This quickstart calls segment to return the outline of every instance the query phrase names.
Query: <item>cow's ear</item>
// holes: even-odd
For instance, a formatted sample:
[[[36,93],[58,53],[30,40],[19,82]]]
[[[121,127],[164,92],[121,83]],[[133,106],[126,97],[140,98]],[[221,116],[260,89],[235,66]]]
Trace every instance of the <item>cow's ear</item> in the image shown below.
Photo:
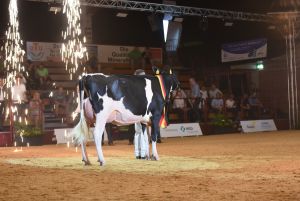
[[[169,72],[170,75],[174,74],[173,73],[172,69],[170,69]]]
[[[152,69],[155,74],[158,75],[160,74],[160,69],[158,67],[154,66],[153,65]]]

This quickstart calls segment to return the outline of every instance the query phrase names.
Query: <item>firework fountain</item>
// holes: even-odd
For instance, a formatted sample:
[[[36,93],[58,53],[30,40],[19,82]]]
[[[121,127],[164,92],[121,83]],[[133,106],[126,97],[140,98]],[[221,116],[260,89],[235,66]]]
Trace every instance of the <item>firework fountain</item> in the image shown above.
[[[79,67],[83,64],[82,63],[88,59],[87,48],[83,45],[86,41],[81,29],[80,20],[81,11],[80,4],[80,0],[63,0],[63,12],[67,18],[67,26],[66,30],[62,32],[62,36],[64,40],[61,51],[62,59],[64,61],[66,68],[70,75],[71,81]]]
[[[8,101],[8,106],[6,110],[7,118],[10,114],[11,124],[11,132],[13,133],[13,123],[18,119],[20,123],[22,120],[21,116],[18,118],[19,113],[16,107],[12,105],[12,95],[13,85],[16,81],[16,76],[21,73],[26,74],[25,66],[24,68],[23,64],[23,60],[25,52],[22,48],[23,42],[21,38],[19,30],[18,9],[17,0],[10,0],[9,6],[8,11],[9,9],[9,21],[7,30],[5,34],[6,35],[5,46],[4,44],[5,58],[4,65],[6,69],[6,77],[5,82],[7,90],[7,93],[5,93],[5,97]],[[24,119],[27,124],[26,116]],[[13,134],[12,136],[13,139]]]

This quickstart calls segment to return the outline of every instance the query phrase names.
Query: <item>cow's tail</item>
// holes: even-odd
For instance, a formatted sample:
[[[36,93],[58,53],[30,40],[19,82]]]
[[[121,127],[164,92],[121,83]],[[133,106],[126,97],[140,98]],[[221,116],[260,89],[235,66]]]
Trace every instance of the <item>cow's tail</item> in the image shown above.
[[[89,134],[89,131],[87,123],[85,118],[84,105],[84,87],[85,77],[83,74],[83,76],[79,81],[79,94],[80,100],[79,98],[80,110],[80,119],[78,123],[74,128],[72,132],[73,139],[75,144],[78,144],[85,143]]]

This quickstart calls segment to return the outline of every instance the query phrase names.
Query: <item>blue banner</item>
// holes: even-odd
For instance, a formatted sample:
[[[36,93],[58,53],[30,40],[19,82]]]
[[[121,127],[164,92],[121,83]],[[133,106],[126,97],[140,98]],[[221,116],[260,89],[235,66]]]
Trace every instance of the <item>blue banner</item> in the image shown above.
[[[221,58],[222,56],[222,62],[227,62],[245,60],[257,58],[263,58],[267,56],[267,39],[263,38],[262,39],[258,39],[247,41],[223,44],[222,47]]]

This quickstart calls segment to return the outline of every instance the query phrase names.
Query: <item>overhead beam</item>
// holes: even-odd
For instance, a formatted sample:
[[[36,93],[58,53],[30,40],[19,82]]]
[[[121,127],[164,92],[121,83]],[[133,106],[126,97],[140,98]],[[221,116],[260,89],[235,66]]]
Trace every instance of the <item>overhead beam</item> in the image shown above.
[[[261,14],[252,13],[246,12],[230,11],[214,9],[200,8],[183,6],[171,5],[152,3],[133,1],[121,0],[81,0],[81,5],[85,6],[105,8],[128,10],[159,13],[164,13],[181,16],[201,16],[203,17],[214,18],[232,20],[250,21],[261,22],[270,22],[274,20],[272,16]],[[37,2],[54,3],[62,3],[62,0],[26,0],[29,1]]]

